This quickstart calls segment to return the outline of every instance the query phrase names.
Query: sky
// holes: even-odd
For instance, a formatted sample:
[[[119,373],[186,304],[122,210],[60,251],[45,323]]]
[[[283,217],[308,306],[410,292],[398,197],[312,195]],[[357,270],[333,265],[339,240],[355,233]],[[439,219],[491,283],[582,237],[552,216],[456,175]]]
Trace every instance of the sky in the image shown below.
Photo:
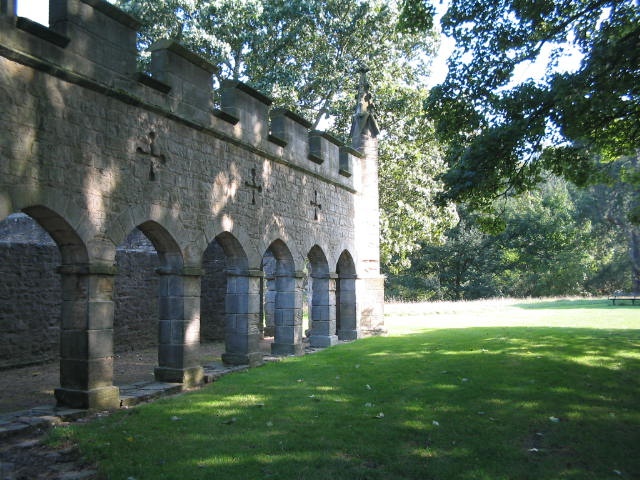
[[[18,15],[29,18],[44,25],[48,25],[48,16],[49,0],[18,0]]]

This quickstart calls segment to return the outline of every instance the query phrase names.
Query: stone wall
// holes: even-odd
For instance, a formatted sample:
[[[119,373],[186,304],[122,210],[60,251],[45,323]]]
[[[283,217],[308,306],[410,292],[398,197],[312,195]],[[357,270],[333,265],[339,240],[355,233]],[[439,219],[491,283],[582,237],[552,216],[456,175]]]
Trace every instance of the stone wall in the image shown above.
[[[227,288],[226,273],[226,262],[223,250],[217,242],[212,242],[206,250],[203,259],[203,273],[201,285],[201,302],[200,319],[201,323],[200,332],[202,342],[220,341],[224,339],[225,331],[225,297]]]
[[[0,332],[0,368],[20,366],[56,359],[59,357],[61,288],[60,279],[55,270],[60,263],[60,257],[55,245],[44,245],[0,242]]]
[[[302,353],[302,313],[305,265],[312,251],[323,290],[320,310],[327,330],[311,335],[319,342],[333,343],[335,282],[340,258],[349,258],[349,282],[356,281],[349,302],[339,307],[355,314],[341,318],[344,338],[354,338],[381,323],[383,301],[379,269],[377,165],[377,127],[372,116],[369,87],[362,72],[350,147],[325,132],[312,131],[312,124],[293,112],[271,108],[272,99],[241,82],[225,81],[212,96],[212,75],[217,67],[172,40],[162,40],[150,47],[150,75],[136,71],[136,20],[103,0],[50,0],[50,29],[19,17],[3,3],[0,12],[0,107],[3,123],[0,133],[0,221],[16,211],[26,213],[40,224],[59,245],[61,285],[61,388],[55,392],[59,403],[100,408],[118,403],[117,390],[112,384],[113,349],[129,348],[126,338],[135,338],[139,345],[152,345],[157,330],[158,360],[156,379],[191,384],[201,380],[202,370],[192,352],[201,338],[214,339],[224,330],[226,362],[254,364],[262,360],[258,345],[265,279],[264,254],[271,250],[276,263],[273,354]],[[126,255],[122,248],[137,228],[152,242],[155,257],[148,245],[134,243]],[[210,257],[207,250],[215,242],[222,248]],[[7,291],[5,300],[11,303],[20,294]],[[36,304],[39,287],[30,288]]]
[[[114,284],[114,349],[116,353],[126,351],[143,349],[157,346],[158,340],[158,276],[154,270],[160,265],[155,250],[141,249],[119,248],[115,259],[118,270]]]

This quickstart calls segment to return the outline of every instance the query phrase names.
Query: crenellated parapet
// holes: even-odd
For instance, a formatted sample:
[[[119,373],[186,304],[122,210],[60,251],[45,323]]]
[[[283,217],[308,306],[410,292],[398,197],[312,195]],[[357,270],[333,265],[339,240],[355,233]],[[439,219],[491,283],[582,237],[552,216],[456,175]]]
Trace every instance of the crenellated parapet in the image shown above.
[[[270,158],[304,170],[350,189],[354,189],[353,170],[362,155],[333,136],[312,129],[309,122],[296,113],[279,108],[272,108],[272,99],[244,83],[237,81],[222,81],[218,92],[213,92],[212,77],[218,67],[173,40],[161,40],[150,46],[151,60],[149,73],[137,71],[136,35],[140,22],[104,0],[50,0],[49,28],[16,15],[15,0],[2,0],[2,15],[0,19],[0,49],[6,57],[101,93],[179,120],[220,137],[224,136],[251,149],[258,149]]]

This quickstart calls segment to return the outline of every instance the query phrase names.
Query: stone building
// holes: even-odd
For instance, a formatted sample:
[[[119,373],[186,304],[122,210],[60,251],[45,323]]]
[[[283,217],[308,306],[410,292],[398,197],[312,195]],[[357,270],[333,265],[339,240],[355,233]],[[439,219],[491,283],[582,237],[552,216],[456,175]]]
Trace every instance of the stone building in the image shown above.
[[[160,41],[151,47],[151,75],[136,72],[136,20],[103,0],[50,0],[50,28],[16,16],[15,0],[2,0],[0,20],[0,207],[0,285],[1,367],[47,359],[48,345],[59,343],[60,385],[55,394],[59,404],[89,408],[117,407],[120,393],[113,383],[113,351],[146,343],[158,345],[158,363],[154,373],[158,380],[196,384],[203,375],[193,353],[201,339],[225,338],[224,362],[235,364],[260,363],[259,338],[267,328],[274,335],[273,354],[302,354],[302,293],[308,285],[309,340],[313,346],[331,346],[339,339],[354,339],[381,328],[383,320],[383,279],[379,272],[377,134],[366,75],[362,72],[349,147],[325,132],[310,130],[311,124],[291,111],[269,108],[273,100],[241,82],[223,82],[218,106],[212,103],[212,74],[216,67],[173,41]],[[28,219],[33,219],[47,234],[35,232]],[[265,304],[269,311],[269,325],[263,325]]]

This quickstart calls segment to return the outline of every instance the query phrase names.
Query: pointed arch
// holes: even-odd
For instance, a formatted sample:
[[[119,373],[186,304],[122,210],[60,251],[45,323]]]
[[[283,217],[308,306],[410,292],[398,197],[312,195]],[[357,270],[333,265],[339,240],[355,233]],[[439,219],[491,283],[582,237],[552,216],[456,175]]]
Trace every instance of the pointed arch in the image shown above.
[[[337,342],[338,338],[336,334],[335,285],[335,278],[329,274],[329,267],[328,262],[323,250],[318,245],[314,245],[309,252],[307,256],[310,267],[310,277],[311,303],[309,311],[310,313],[311,327],[310,344],[315,347],[325,347],[333,345]]]
[[[29,206],[21,210],[36,221],[52,238],[59,247],[63,264],[86,264],[89,258],[86,246],[78,234],[73,228],[61,215],[49,208],[41,205]]]
[[[356,273],[355,264],[353,258],[348,250],[344,250],[341,254],[338,260],[336,270],[338,276],[336,288],[336,318],[338,338],[341,340],[353,340],[359,337],[358,331],[356,307]]]
[[[274,287],[275,291],[274,306],[274,342],[271,347],[274,354],[303,354],[302,335],[302,276],[296,273],[294,259],[288,246],[280,239],[275,239],[264,254],[267,259],[267,253],[271,253],[275,261],[274,270]]]

